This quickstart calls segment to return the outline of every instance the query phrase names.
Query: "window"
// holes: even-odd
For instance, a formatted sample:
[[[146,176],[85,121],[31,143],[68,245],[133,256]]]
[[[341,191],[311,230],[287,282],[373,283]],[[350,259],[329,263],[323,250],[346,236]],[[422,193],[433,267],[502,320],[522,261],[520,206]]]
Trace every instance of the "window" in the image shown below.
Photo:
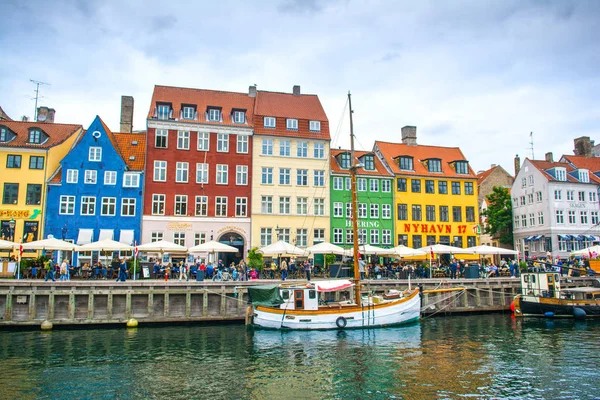
[[[358,218],[366,218],[367,216],[367,204],[365,203],[359,203],[358,206]]]
[[[428,235],[426,236],[427,246],[430,246],[436,244],[436,236],[434,235]]]
[[[262,155],[273,155],[273,140],[271,139],[262,139]]]
[[[116,185],[116,178],[117,174],[116,171],[105,171],[104,176],[104,185]],[[70,171],[74,171],[78,172],[75,170],[68,170]]]
[[[339,244],[343,243],[343,230],[340,228],[334,228],[333,231],[333,243],[335,244]]]
[[[422,219],[421,206],[419,205],[412,205],[412,220],[415,221],[421,221]]]
[[[163,240],[163,232],[162,232],[155,231],[151,232],[151,241],[152,243],[155,242],[162,240]]]
[[[306,169],[297,169],[297,185],[300,186],[308,186],[308,170]]]
[[[209,174],[209,165],[206,163],[197,163],[196,166],[196,183],[204,184],[208,184]]]
[[[544,216],[543,212],[539,211],[541,212],[538,212],[538,225],[543,225],[544,223]],[[593,215],[592,218],[593,220]]]
[[[534,198],[534,197],[533,193],[529,193],[531,194],[528,194],[527,204],[533,204]]]
[[[177,162],[176,165],[176,177],[175,182],[180,183],[187,183],[188,181],[188,163],[186,162]]]
[[[542,202],[542,193],[543,192],[540,191],[536,192],[536,202]]]
[[[421,191],[421,180],[419,179],[411,179],[411,191],[414,193],[420,193]]]
[[[456,172],[459,174],[467,174],[469,173],[468,168],[468,162],[464,161],[457,161],[455,165],[456,169]]]
[[[98,162],[100,162],[102,158],[102,148],[100,147],[90,147],[89,150],[89,158],[88,156],[89,161]]]
[[[7,162],[6,167],[9,168],[21,168],[21,162],[22,156],[20,155],[10,155],[10,153],[7,157]]]
[[[3,127],[0,127],[0,142],[6,142],[8,139],[7,129]]]
[[[381,191],[384,192],[388,193],[391,192],[391,181],[387,179],[383,179],[385,180],[381,180]]]
[[[370,218],[377,219],[379,218],[379,204],[375,204],[371,203],[370,206]]]
[[[559,181],[566,181],[566,169],[561,167],[562,168],[557,168],[555,169],[556,179]]]
[[[398,204],[397,209],[398,207],[397,214],[397,219],[400,220],[408,220],[407,209],[407,204]]]
[[[526,199],[525,196],[520,196],[520,205],[523,206],[524,206],[526,202],[525,199]]]
[[[453,222],[461,222],[462,220],[462,214],[461,207],[459,206],[454,206],[452,207],[453,215]]]
[[[365,229],[359,229],[358,232],[358,238],[359,244],[365,244],[367,241],[367,230]]]
[[[447,181],[439,181],[438,184],[438,193],[441,194],[448,194]]]
[[[126,172],[124,175],[123,187],[130,187],[135,188],[140,186],[140,176],[138,173],[134,173]],[[185,163],[186,165],[186,182],[187,180],[187,163]]]
[[[562,210],[556,210],[555,213],[556,219],[556,223],[559,224],[564,224],[564,211]]]
[[[236,152],[242,154],[246,154],[249,152],[248,147],[248,136],[244,135],[237,135],[236,141],[237,140]]]
[[[155,148],[168,148],[168,130],[164,129],[156,129],[155,142]]]
[[[449,220],[449,211],[448,206],[439,206],[439,214],[440,222],[448,222]]]
[[[365,155],[364,158],[364,169],[372,171],[375,170],[374,159],[375,158],[371,155]]]
[[[42,189],[42,185],[40,184],[27,184],[26,199],[26,204],[29,205],[37,205],[41,204]]]
[[[423,247],[422,244],[422,235],[413,235],[412,240],[413,238],[413,248],[418,248]]]
[[[524,213],[521,217],[521,224],[523,228],[527,227],[527,217]]]
[[[186,131],[178,131],[177,149],[188,150],[189,150],[190,134],[190,132]]]
[[[102,202],[101,215],[106,216],[112,216],[116,215],[116,198],[112,197],[102,197]]]
[[[357,178],[357,187],[358,191],[367,191],[367,179],[365,178]]]
[[[530,213],[529,216],[529,225],[531,226],[535,226],[535,215],[532,213]]]
[[[236,197],[236,217],[247,217],[247,198],[245,197]]]
[[[583,191],[579,191],[578,193],[578,197],[579,201],[585,201],[585,192]]]
[[[161,182],[165,182],[166,180],[166,175],[167,161],[161,161],[155,160],[154,163],[154,167],[153,180],[156,181]]]
[[[122,199],[121,210],[121,215],[124,216],[135,216],[136,212],[135,207],[136,209],[136,199],[134,198],[124,198]]]
[[[464,184],[465,194],[468,195],[473,195],[474,193],[474,187],[472,182],[465,182]]]
[[[197,149],[197,150],[202,151],[209,151],[210,146],[209,133],[205,132],[198,132]]]
[[[196,119],[195,112],[195,108],[193,107],[187,106],[183,106],[182,113],[182,119],[193,120],[191,119]]]
[[[245,111],[234,111],[233,114],[233,119],[234,123],[241,124],[245,123],[246,121]]]
[[[229,135],[224,133],[221,133],[217,134],[217,152],[229,152]]]
[[[382,244],[387,245],[391,245],[391,230],[389,229],[383,229],[382,232]]]
[[[325,214],[325,199],[323,198],[314,198],[313,203],[314,201],[314,215],[317,216],[324,216]]]
[[[198,216],[207,216],[208,214],[208,196],[195,196],[195,215]]]
[[[353,237],[354,239],[353,230],[351,229],[347,229],[346,232],[346,242],[349,243],[353,243]]]
[[[215,216],[220,217],[227,217],[227,208],[228,198],[226,197],[217,196],[216,199],[216,203]]]
[[[44,157],[40,156],[30,156],[29,169],[36,169],[40,170],[44,168]]]
[[[426,221],[435,221],[436,219],[435,206],[431,205],[427,205],[426,208]]]
[[[379,244],[379,230],[377,229],[371,229],[370,232],[370,243],[374,245],[377,244]]]
[[[333,205],[333,216],[336,217],[343,217],[343,203],[341,202],[334,202]]]
[[[96,198],[91,196],[82,196],[81,199],[81,209],[80,214],[83,215],[95,215],[96,213]]]
[[[317,159],[324,159],[325,157],[325,145],[322,143],[315,143],[314,146],[314,158]]]
[[[261,228],[260,231],[260,240],[261,246],[266,246],[272,243],[272,228]]]
[[[340,167],[346,169],[350,168],[350,153],[344,153],[340,154]]]
[[[348,218],[352,218],[353,213],[352,212],[353,206],[352,208],[352,203],[346,203],[346,217]]]
[[[562,191],[560,190],[554,190],[554,196],[555,200],[562,200]]]
[[[273,171],[272,173],[273,169],[272,167],[262,167],[261,172],[262,170],[261,177],[261,183],[264,184],[269,184],[269,185],[273,183]]]
[[[349,191],[352,189],[351,181],[351,179],[350,177],[346,177],[345,180],[345,188],[348,192]]]
[[[228,183],[228,165],[222,164],[217,164],[216,179],[216,184],[227,185]]]
[[[296,213],[299,215],[307,215],[308,213],[308,198],[304,197],[298,197],[297,200],[297,209]]]
[[[404,178],[397,178],[397,188],[398,192],[406,192],[407,190],[407,180]]]
[[[308,156],[308,142],[298,142],[297,145],[297,157],[302,158],[307,158]]]
[[[280,197],[279,200],[279,213],[284,215],[288,215],[291,213],[290,208],[291,201],[290,197],[285,196],[287,197]]]
[[[451,182],[452,192],[453,195],[460,195],[461,193],[461,191],[460,182]]]
[[[302,247],[306,247],[308,243],[308,229],[297,229],[296,232],[296,245]]]
[[[38,144],[41,143],[41,131],[39,130],[33,129],[29,131],[28,143]]]
[[[221,113],[220,109],[213,108],[209,108],[208,111],[208,120],[214,122],[220,122],[221,118]]]
[[[183,246],[185,246],[185,232],[174,232],[173,235],[173,243]]]
[[[385,219],[391,219],[391,204],[382,204],[381,207],[382,218]]]
[[[175,195],[175,204],[174,215],[179,216],[187,216],[187,195]]]
[[[95,170],[85,170],[85,178],[84,183],[87,184],[96,184],[97,178],[97,171]]]
[[[248,183],[248,178],[247,180],[248,172],[248,166],[243,165],[240,165],[236,166],[236,185],[247,185]]]
[[[266,214],[272,214],[273,212],[273,201],[272,196],[262,196],[261,199],[261,213]]]
[[[378,192],[379,190],[379,180],[377,179],[370,179],[369,182],[369,188],[370,192]]]
[[[519,228],[520,226],[520,222],[519,217],[520,216],[516,215],[514,217],[514,226],[515,228]]]
[[[290,185],[291,181],[290,182],[291,170],[290,168],[280,168],[279,180],[279,184],[282,185]]]
[[[276,126],[276,119],[273,117],[264,117],[264,127],[269,128],[275,128]]]
[[[441,164],[441,160],[439,159],[429,159],[428,162],[428,171],[431,172],[442,172]]]
[[[467,206],[465,207],[466,213],[466,222],[475,222],[475,208],[471,206]],[[533,219],[533,214],[531,214],[532,216]]]
[[[334,177],[333,180],[333,190],[343,190],[343,178],[341,177]]]
[[[60,197],[60,205],[59,214],[64,215],[74,215],[75,200],[75,196],[67,196],[63,195],[61,196]]]
[[[430,194],[434,194],[435,192],[435,185],[433,180],[425,180],[425,188],[426,188],[425,192]]]
[[[592,202],[596,202],[597,200],[597,193],[595,192],[589,192],[589,201]]]
[[[290,157],[291,141],[287,140],[280,140],[279,145],[279,156]]]
[[[584,183],[588,183],[589,181],[589,174],[588,170],[587,170],[581,169],[583,170],[578,170],[578,178],[580,182]]]
[[[312,132],[320,132],[321,129],[321,125],[320,121],[309,121],[309,130]]]
[[[166,120],[170,118],[171,116],[171,106],[169,105],[163,104],[159,104],[157,107],[157,118],[162,120]]]
[[[78,172],[80,171],[73,169],[67,169],[66,182],[67,183],[71,183],[75,184],[78,183]],[[115,176],[116,178],[116,174],[115,172]]]
[[[287,119],[286,122],[286,126],[287,130],[298,130],[298,120],[296,119]]]
[[[165,207],[166,197],[164,194],[153,194],[152,199],[152,215],[164,215],[165,211]]]
[[[580,218],[581,224],[588,224],[588,216],[587,211],[580,211]]]
[[[413,158],[411,157],[400,157],[399,160],[399,166],[401,170],[413,170]]]
[[[316,170],[312,173],[314,173],[314,186],[318,187],[322,187],[325,186],[325,171],[321,170]]]

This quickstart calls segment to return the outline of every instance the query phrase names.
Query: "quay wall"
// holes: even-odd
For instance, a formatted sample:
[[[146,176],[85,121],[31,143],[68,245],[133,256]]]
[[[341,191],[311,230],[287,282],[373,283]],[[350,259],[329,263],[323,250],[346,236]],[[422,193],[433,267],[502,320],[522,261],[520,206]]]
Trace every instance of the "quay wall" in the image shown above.
[[[264,280],[252,282],[187,282],[152,280],[128,281],[124,283],[109,281],[86,281],[46,282],[39,280],[0,280],[0,326],[15,326],[40,325],[45,319],[56,325],[116,324],[122,324],[131,318],[137,319],[141,324],[179,322],[243,321],[247,310],[247,286],[280,282]],[[513,297],[519,292],[520,280],[507,278],[493,278],[495,279],[411,280],[411,286],[421,285],[426,293],[423,297],[423,314],[508,311]],[[363,281],[362,292],[381,294],[391,289],[406,290],[410,282],[406,280]],[[592,278],[573,278],[570,283],[562,282],[563,287],[592,285]],[[327,300],[341,300],[343,296],[351,299],[354,293],[350,291],[327,293]],[[463,287],[464,291],[445,292],[440,290]]]

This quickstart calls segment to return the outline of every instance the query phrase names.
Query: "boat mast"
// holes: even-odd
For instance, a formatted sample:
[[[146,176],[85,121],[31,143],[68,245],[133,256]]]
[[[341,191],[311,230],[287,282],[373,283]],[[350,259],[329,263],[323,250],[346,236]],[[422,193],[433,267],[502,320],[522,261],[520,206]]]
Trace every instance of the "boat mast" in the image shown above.
[[[351,104],[351,95],[348,91],[349,112],[350,118],[350,150],[351,148],[350,163],[351,189],[352,201],[352,221],[353,243],[354,276],[355,288],[355,298],[356,304],[361,305],[360,273],[359,271],[358,256],[359,251],[358,242],[358,207],[357,192],[356,171],[358,166],[355,161],[354,148],[353,117],[352,116],[353,112]]]

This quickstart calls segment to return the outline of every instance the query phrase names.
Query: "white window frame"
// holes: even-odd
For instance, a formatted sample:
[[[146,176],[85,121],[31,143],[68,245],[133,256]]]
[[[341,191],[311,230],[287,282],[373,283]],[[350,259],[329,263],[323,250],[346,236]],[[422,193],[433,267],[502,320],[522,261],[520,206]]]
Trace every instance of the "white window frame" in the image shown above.
[[[320,132],[321,130],[321,122],[319,121],[315,121],[311,120],[310,122],[309,120],[309,131],[314,132]]]
[[[389,229],[383,229],[382,232],[382,244],[385,245],[391,245],[392,243],[391,234],[391,230]]]
[[[84,175],[85,179],[84,180],[84,184],[96,184],[97,182],[97,171],[95,170],[85,170],[85,174]]]
[[[324,187],[325,185],[325,171],[323,170],[314,170],[313,173],[313,183],[315,187]]]
[[[308,215],[308,198],[306,197],[297,197],[297,203],[296,214],[299,215]]]
[[[123,176],[123,187],[135,188],[140,187],[140,175],[137,173],[129,172],[125,172]]]
[[[264,117],[264,121],[263,124],[265,128],[276,128],[276,121],[275,117]]]
[[[195,212],[195,216],[208,216],[208,196],[197,196],[199,195],[195,196],[195,206],[194,208]]]
[[[215,217],[227,217],[228,197],[224,196],[216,196],[215,199]]]
[[[233,122],[239,124],[244,124],[246,121],[245,112],[243,111],[234,111],[233,114]]]
[[[333,190],[344,190],[344,181],[343,177],[333,177]]]
[[[325,144],[323,143],[314,143],[313,154],[314,158],[317,159],[324,159],[325,157]]]
[[[249,150],[248,144],[249,142],[249,136],[245,135],[242,135],[238,134],[236,140],[236,152],[239,154],[248,154]]]
[[[153,193],[152,196],[152,207],[151,211],[152,215],[165,215],[166,205],[166,195],[164,194],[159,194]],[[159,212],[154,213],[155,209],[155,205],[158,207],[156,207]],[[160,212],[161,207],[162,208],[162,212]]]
[[[218,133],[217,136],[217,152],[228,153],[229,151],[229,134],[225,133]]]
[[[291,155],[291,141],[289,140],[280,140],[279,143],[279,155],[283,157],[290,157]]]
[[[297,148],[296,157],[301,158],[307,158],[308,156],[308,149],[309,147],[308,142],[304,141],[298,141],[296,145]]]
[[[173,215],[178,216],[187,216],[188,212],[188,196],[186,195],[176,194],[174,198],[174,204]],[[185,210],[183,209],[183,205],[185,206]],[[180,206],[178,211],[178,205]]]
[[[379,180],[377,179],[369,179],[369,191],[372,192],[379,192]]]
[[[297,180],[296,185],[299,186],[308,186],[308,169],[297,169]]]
[[[95,215],[96,207],[96,197],[94,196],[82,196],[81,198],[80,211],[80,215],[85,216],[91,216]],[[93,211],[90,211],[90,207],[91,209]]]
[[[166,129],[156,129],[155,132],[155,148],[160,148],[164,149],[168,148],[168,130]],[[164,141],[165,145],[163,146],[158,146],[158,142],[157,144],[159,138],[164,138]]]
[[[343,244],[343,229],[341,228],[334,228],[333,231],[333,243],[336,244]]]
[[[116,203],[117,205],[116,197],[102,197],[101,207],[101,211],[100,215],[103,216],[115,216],[116,214]],[[106,205],[107,209],[106,213],[104,209]],[[112,214],[110,211],[112,206]]]
[[[115,171],[105,171],[104,176],[104,185],[116,185],[117,176],[117,172]]]
[[[210,133],[206,132],[198,132],[197,143],[197,150],[200,151],[209,151],[210,149]]]
[[[214,108],[209,108],[208,111],[208,121],[216,122],[220,122],[221,120],[221,110]]]
[[[75,169],[67,169],[66,179],[66,183],[77,184],[78,182],[78,180],[79,170]]]
[[[136,198],[122,198],[121,201],[121,216],[128,217],[135,217],[136,213]],[[129,212],[132,210],[132,213]]]
[[[167,172],[167,161],[161,160],[154,160],[153,179],[154,182],[166,182]]]
[[[261,213],[264,214],[273,214],[273,196],[261,196]]]
[[[151,243],[157,242],[158,241],[163,240],[164,236],[164,233],[161,231],[152,231],[151,234]]]
[[[101,162],[102,158],[102,149],[101,147],[97,147],[91,146],[89,149],[88,156],[88,160],[92,162]]]
[[[248,185],[248,166],[244,165],[237,165],[236,168],[236,185]]]
[[[280,168],[279,171],[279,185],[287,185],[285,186],[291,185],[291,168]]]
[[[293,119],[290,118],[286,119],[286,129],[289,130],[298,130],[298,121],[297,119]]]
[[[367,179],[365,178],[357,178],[357,190],[359,191],[366,192],[367,190]]]
[[[375,203],[371,203],[369,208],[370,208],[369,212],[371,220],[372,219],[379,219],[379,214],[380,210],[379,208],[379,204]]]
[[[273,183],[273,168],[271,167],[261,167],[261,184],[264,185],[272,185]]]
[[[236,217],[247,217],[248,199],[247,197],[236,197],[235,199],[236,203],[235,214]]]
[[[271,139],[262,139],[261,146],[261,155],[265,155],[269,156],[273,155],[273,140]]]
[[[383,219],[391,219],[391,204],[382,204],[381,207],[381,214]]]
[[[75,196],[62,195],[60,196],[59,209],[59,215],[74,215],[75,204],[76,198],[75,200]],[[63,213],[63,206],[65,211]]]
[[[379,244],[379,230],[377,229],[371,229],[369,233],[370,233],[370,244],[375,245]]]
[[[279,199],[279,214],[283,215],[287,215],[291,214],[291,198],[288,196],[280,196]]]
[[[333,205],[333,217],[339,218],[343,218],[343,203],[341,202],[334,202]]]
[[[317,216],[324,216],[325,214],[325,199],[323,198],[315,198],[313,199],[313,203],[314,215]]]
[[[217,164],[216,173],[216,184],[219,185],[227,185],[228,183],[228,165],[226,164]]]
[[[190,146],[190,132],[188,131],[184,131],[180,130],[179,132],[178,130],[177,145],[177,149],[182,150],[189,150]]]
[[[191,120],[197,119],[195,117],[195,111],[194,107],[184,106],[182,109],[182,119]]]
[[[189,179],[189,163],[187,162],[176,162],[176,173],[175,182],[178,183],[187,183]]]
[[[196,166],[196,183],[201,184],[208,184],[209,182],[209,164],[207,163],[197,163]]]

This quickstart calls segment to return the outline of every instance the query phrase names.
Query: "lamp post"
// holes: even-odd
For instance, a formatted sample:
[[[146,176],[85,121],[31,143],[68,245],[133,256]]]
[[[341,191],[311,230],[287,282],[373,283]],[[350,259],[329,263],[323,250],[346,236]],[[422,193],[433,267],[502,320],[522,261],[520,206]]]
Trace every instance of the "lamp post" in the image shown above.
[[[281,235],[282,229],[277,225],[275,229],[275,230],[277,237],[277,241],[281,240]]]

